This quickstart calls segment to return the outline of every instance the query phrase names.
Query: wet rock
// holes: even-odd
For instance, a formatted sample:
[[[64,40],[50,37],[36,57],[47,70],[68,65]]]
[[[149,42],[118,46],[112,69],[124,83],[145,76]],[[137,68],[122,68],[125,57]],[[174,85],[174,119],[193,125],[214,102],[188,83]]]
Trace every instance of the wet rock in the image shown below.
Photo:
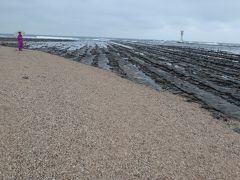
[[[240,134],[240,128],[234,128],[236,129],[232,129],[239,134]]]

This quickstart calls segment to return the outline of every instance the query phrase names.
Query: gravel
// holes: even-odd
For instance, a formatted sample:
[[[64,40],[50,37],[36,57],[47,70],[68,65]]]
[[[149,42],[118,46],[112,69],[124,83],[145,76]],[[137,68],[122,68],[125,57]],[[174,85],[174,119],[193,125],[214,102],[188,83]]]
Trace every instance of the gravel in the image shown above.
[[[0,179],[240,179],[240,141],[239,134],[230,129],[222,122],[214,119],[209,112],[196,103],[189,103],[182,97],[165,92],[159,92],[142,85],[136,84],[109,72],[41,52],[27,50],[20,52],[14,49],[0,46],[0,175]]]

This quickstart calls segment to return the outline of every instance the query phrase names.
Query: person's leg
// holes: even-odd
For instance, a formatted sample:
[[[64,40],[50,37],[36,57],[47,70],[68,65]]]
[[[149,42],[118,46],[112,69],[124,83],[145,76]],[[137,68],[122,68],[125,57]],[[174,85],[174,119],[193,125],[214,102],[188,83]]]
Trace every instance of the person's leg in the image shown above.
[[[24,44],[20,43],[18,45],[19,51],[22,51],[23,45]]]

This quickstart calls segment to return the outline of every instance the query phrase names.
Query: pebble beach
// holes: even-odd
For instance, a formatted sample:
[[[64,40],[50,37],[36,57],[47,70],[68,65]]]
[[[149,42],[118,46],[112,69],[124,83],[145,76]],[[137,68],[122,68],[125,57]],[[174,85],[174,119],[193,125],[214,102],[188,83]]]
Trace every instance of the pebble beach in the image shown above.
[[[0,46],[0,179],[240,179],[240,141],[239,134],[227,127],[224,123],[213,118],[210,112],[193,102],[187,102],[185,98],[165,91],[158,91],[141,84],[137,84],[108,71],[76,62],[67,60],[61,57],[33,50],[18,51],[14,48]]]

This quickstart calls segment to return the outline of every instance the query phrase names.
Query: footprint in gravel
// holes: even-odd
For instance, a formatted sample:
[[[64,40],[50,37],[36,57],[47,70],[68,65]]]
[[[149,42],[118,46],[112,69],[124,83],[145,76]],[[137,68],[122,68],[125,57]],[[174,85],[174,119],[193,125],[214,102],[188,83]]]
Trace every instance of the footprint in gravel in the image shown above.
[[[29,79],[29,77],[25,75],[25,76],[22,77],[22,79]]]

